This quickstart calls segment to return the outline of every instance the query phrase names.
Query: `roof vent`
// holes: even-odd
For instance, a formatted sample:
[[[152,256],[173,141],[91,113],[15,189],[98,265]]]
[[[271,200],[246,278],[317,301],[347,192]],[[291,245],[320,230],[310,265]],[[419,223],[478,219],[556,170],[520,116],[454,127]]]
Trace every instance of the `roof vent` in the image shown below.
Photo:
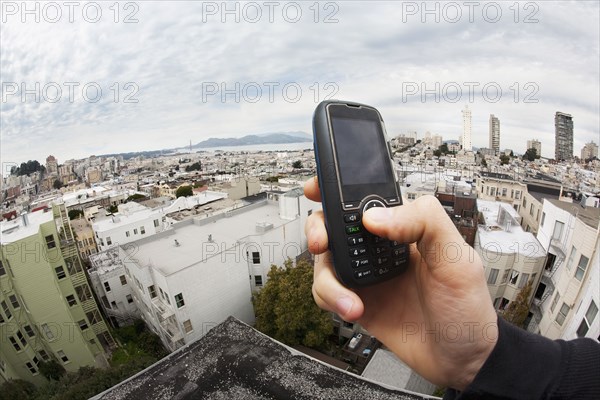
[[[177,239],[174,239],[175,246],[178,247],[180,246],[180,244]]]

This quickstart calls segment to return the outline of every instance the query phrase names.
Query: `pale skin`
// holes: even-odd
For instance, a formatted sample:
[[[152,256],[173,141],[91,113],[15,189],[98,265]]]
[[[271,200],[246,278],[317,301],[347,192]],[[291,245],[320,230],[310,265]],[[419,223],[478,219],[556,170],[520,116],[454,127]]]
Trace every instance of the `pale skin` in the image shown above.
[[[410,267],[403,275],[373,286],[356,290],[347,289],[336,278],[328,249],[328,239],[322,212],[315,212],[308,219],[305,229],[310,251],[316,255],[313,288],[313,296],[319,307],[336,313],[346,321],[357,322],[383,343],[417,373],[436,385],[462,390],[470,384],[494,348],[498,338],[497,318],[486,284],[483,265],[479,255],[465,242],[436,198],[432,196],[423,196],[409,204],[391,208],[373,208],[364,213],[363,223],[370,232],[389,239],[411,244]],[[306,197],[317,202],[321,201],[317,178],[307,180],[304,189]]]

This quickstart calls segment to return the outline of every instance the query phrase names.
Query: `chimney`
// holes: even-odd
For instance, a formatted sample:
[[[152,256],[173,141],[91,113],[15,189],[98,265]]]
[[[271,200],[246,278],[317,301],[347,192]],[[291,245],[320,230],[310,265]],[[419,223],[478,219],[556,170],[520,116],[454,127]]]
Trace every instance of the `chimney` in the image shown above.
[[[29,225],[28,214],[28,213],[24,211],[21,215],[22,221],[23,226],[27,226]]]

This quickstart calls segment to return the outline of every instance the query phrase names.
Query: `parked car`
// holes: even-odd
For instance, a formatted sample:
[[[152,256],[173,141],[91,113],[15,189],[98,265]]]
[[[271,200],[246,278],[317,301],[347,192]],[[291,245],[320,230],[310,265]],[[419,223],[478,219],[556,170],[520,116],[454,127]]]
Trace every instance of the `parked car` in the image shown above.
[[[356,347],[360,342],[363,336],[361,333],[359,333],[353,337],[350,341],[348,347],[351,349],[355,349]]]

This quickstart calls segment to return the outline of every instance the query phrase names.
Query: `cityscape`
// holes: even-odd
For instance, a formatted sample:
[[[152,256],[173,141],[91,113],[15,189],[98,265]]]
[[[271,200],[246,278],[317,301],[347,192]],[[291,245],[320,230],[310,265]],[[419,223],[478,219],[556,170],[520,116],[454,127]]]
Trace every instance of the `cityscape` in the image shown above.
[[[20,2],[4,1],[0,4],[0,47],[0,400],[155,399],[429,399],[452,398],[453,386],[432,382],[414,370],[364,321],[349,321],[322,307],[314,285],[321,259],[306,227],[323,210],[309,190],[317,172],[311,123],[315,108],[322,100],[339,99],[368,104],[381,111],[403,205],[438,202],[465,242],[448,244],[476,252],[483,264],[480,295],[489,293],[489,313],[516,329],[555,340],[600,342],[600,72],[600,6],[593,2],[432,2],[347,1],[283,2],[213,1]],[[455,320],[448,326],[431,326],[420,332],[422,341],[468,333]],[[452,248],[434,250],[452,262]],[[410,334],[409,320],[401,333]]]

